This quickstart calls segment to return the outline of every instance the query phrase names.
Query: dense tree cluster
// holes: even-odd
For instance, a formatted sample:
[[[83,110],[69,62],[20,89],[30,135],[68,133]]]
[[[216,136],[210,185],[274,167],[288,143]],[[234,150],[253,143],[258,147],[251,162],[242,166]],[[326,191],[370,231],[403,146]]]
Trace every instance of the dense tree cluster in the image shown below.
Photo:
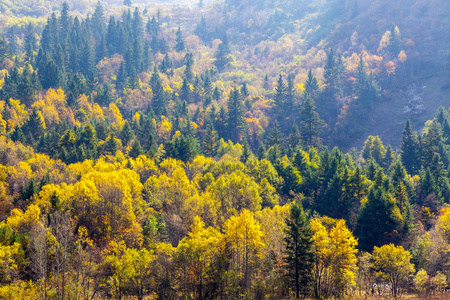
[[[450,115],[441,106],[420,134],[414,131],[410,121],[406,122],[398,151],[384,144],[378,136],[368,136],[360,152],[329,149],[326,145],[343,144],[360,134],[356,125],[372,113],[395,74],[395,68],[406,61],[403,39],[396,24],[381,39],[377,55],[315,48],[291,60],[302,67],[286,64],[269,75],[257,67],[273,58],[279,63],[277,47],[294,52],[293,37],[281,33],[294,31],[293,18],[317,12],[318,8],[294,9],[288,14],[276,8],[266,24],[270,39],[255,35],[251,42],[259,45],[237,57],[240,38],[235,31],[241,24],[225,29],[235,10],[249,8],[249,1],[225,1],[221,13],[224,17],[211,32],[211,18],[202,17],[195,28],[169,24],[159,9],[152,14],[125,0],[119,14],[109,13],[99,1],[89,17],[74,16],[66,2],[59,13],[51,13],[41,29],[28,24],[21,34],[13,32],[0,39],[0,240],[0,298],[55,298],[59,299],[145,297],[161,299],[266,299],[362,297],[371,294],[399,296],[404,292],[435,293],[445,290],[450,272],[448,255],[450,247]],[[316,15],[333,21],[340,13],[336,6]],[[258,25],[253,20],[244,24],[253,32]],[[271,44],[279,36],[282,45]],[[268,1],[259,1],[256,5],[267,6]],[[352,48],[358,37],[351,35]],[[281,1],[289,8],[293,1]]]

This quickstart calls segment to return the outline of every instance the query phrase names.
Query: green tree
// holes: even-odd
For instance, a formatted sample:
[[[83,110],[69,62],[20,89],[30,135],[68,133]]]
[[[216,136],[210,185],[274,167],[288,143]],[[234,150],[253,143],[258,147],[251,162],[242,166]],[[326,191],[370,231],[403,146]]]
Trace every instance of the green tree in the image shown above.
[[[417,133],[412,130],[409,118],[406,122],[405,127],[402,134],[402,139],[400,151],[400,155],[402,163],[405,168],[409,174],[415,175],[418,171],[420,167],[419,152],[420,146],[418,138]]]
[[[286,245],[284,260],[286,264],[288,281],[295,287],[295,292],[296,298],[299,298],[301,293],[304,297],[309,293],[312,287],[314,263],[313,242],[312,238],[313,234],[306,215],[301,205],[296,201],[291,204],[289,217],[285,221],[286,225],[285,234],[286,235],[284,240]]]
[[[392,201],[388,200],[386,195],[380,188],[378,189],[370,188],[367,198],[367,202],[363,205],[357,219],[355,231],[355,234],[359,239],[360,250],[370,252],[374,246],[380,246],[396,239],[398,230],[401,229],[401,221],[395,213],[397,207]]]
[[[178,29],[176,33],[176,40],[175,51],[180,52],[184,51],[185,49],[185,43],[182,32],[180,27],[178,27]]]
[[[301,121],[300,131],[302,135],[304,142],[305,146],[317,146],[319,139],[318,135],[322,132],[324,125],[323,121],[320,119],[319,114],[315,111],[315,107],[314,102],[310,97],[307,97],[303,103],[300,109]]]
[[[240,95],[239,91],[235,87],[230,93],[228,103],[228,116],[227,120],[228,132],[231,139],[235,143],[240,141],[243,128],[244,124],[244,112]]]

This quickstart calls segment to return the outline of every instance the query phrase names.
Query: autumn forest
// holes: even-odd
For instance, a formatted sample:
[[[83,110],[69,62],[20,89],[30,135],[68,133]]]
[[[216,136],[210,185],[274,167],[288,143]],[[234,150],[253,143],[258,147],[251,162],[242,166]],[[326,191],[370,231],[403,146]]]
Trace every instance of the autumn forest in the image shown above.
[[[5,1],[0,2],[0,299],[368,299],[433,296],[444,299],[450,286],[450,106],[450,7],[446,1],[398,0],[303,0],[133,1]]]

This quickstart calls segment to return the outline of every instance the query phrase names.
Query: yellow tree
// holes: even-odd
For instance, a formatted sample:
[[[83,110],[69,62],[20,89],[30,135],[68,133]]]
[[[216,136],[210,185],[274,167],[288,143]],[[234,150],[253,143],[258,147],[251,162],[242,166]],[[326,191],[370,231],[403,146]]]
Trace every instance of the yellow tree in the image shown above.
[[[219,248],[221,239],[221,233],[217,230],[211,227],[205,228],[205,225],[199,216],[195,216],[194,222],[191,226],[191,232],[177,245],[176,254],[181,270],[180,278],[182,278],[183,286],[190,286],[194,289],[190,291],[184,291],[185,296],[192,293],[194,298],[199,299],[203,299],[204,292],[203,291],[205,286],[207,286],[208,276],[214,269],[212,265],[219,252]]]
[[[19,255],[20,244],[16,242],[12,245],[6,246],[0,244],[0,282],[8,282],[9,286],[9,290],[8,292],[11,300],[11,291],[10,289],[14,274],[17,271],[18,265],[15,258]]]
[[[313,231],[314,250],[316,259],[315,272],[315,293],[318,298],[332,294],[337,295],[344,295],[347,291],[350,285],[354,284],[355,273],[357,260],[356,256],[357,250],[357,241],[347,227],[344,220],[336,220],[326,217],[322,218],[315,218],[310,221],[311,227]]]
[[[263,234],[260,223],[256,221],[252,212],[246,209],[244,209],[239,216],[233,216],[228,219],[223,226],[225,247],[230,252],[231,262],[229,273],[232,285],[238,285],[231,288],[236,287],[238,293],[242,289],[244,292],[249,285],[252,273],[252,267],[256,266],[261,258],[264,245],[262,241]]]
[[[381,247],[375,247],[372,255],[373,259],[373,267],[378,272],[377,274],[386,280],[391,284],[392,288],[391,290],[394,297],[398,296],[402,288],[414,271],[414,265],[410,261],[412,257],[411,253],[403,248],[402,246],[396,246],[393,244],[389,244]]]
[[[353,236],[351,232],[347,227],[344,220],[338,220],[335,226],[330,230],[329,234],[331,242],[331,273],[333,280],[333,284],[334,288],[333,293],[336,295],[341,295],[345,294],[346,290],[349,286],[354,284],[355,273],[357,260],[356,255],[358,250],[356,249],[357,241]]]

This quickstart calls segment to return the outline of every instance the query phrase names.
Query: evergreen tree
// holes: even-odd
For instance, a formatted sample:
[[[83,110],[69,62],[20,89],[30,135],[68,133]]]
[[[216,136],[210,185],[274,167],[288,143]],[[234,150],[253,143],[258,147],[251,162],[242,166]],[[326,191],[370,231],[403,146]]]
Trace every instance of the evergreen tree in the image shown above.
[[[129,152],[129,156],[135,159],[140,155],[143,154],[143,150],[139,141],[140,140],[134,139],[132,143],[132,147],[130,151]]]
[[[401,50],[402,45],[401,34],[399,29],[394,23],[391,30],[391,35],[389,43],[389,51],[396,57]]]
[[[193,64],[194,62],[192,53],[188,52],[185,56],[184,59],[185,69],[184,74],[187,81],[187,82],[191,82],[194,76],[192,69]]]
[[[285,102],[285,95],[286,87],[284,83],[283,79],[281,75],[279,75],[276,88],[275,87],[274,104],[274,112],[276,116],[280,119],[285,112],[283,110]]]
[[[334,96],[336,91],[336,84],[337,80],[336,75],[336,60],[333,49],[330,49],[330,50],[327,56],[327,60],[324,69],[324,82],[326,86],[325,91],[326,95],[329,96]]]
[[[373,102],[379,98],[381,94],[380,95],[380,90],[378,86],[375,82],[372,73],[368,74],[366,68],[365,63],[361,55],[357,70],[355,87],[355,91],[356,95],[361,103],[365,106],[372,109],[373,107]]]
[[[116,151],[119,149],[119,145],[115,137],[114,133],[110,133],[108,137],[105,142],[104,147],[104,152],[107,154],[111,155],[115,155]]]
[[[236,143],[240,141],[244,123],[244,113],[241,100],[239,91],[235,87],[230,93],[228,103],[228,119],[227,117],[228,132],[231,140]]]
[[[277,121],[274,122],[276,123],[274,123],[267,139],[267,146],[270,147],[275,145],[279,145],[279,146],[283,144],[284,136],[283,138],[283,133],[282,133]]]
[[[359,248],[363,251],[372,251],[374,246],[380,246],[396,240],[396,230],[398,230],[399,225],[392,212],[394,208],[394,204],[386,198],[386,194],[379,188],[378,189],[370,188],[367,198],[367,201],[362,208],[358,216],[355,230],[355,234],[359,240]]]
[[[249,146],[247,141],[246,140],[243,146],[243,152],[240,158],[241,162],[245,164],[250,156],[252,155],[252,153]]]
[[[418,138],[417,133],[412,130],[409,118],[406,122],[405,127],[402,134],[402,141],[401,145],[400,154],[401,160],[408,173],[413,175],[417,173],[420,167],[419,154],[420,146]]]
[[[224,41],[223,41],[219,44],[218,49],[215,55],[215,59],[214,63],[217,68],[219,72],[221,72],[228,66],[230,59],[228,55],[229,55],[229,48],[226,36],[225,35]]]
[[[36,140],[40,137],[43,132],[44,134],[44,121],[42,115],[35,109],[37,108],[33,108],[28,120],[24,125],[24,133],[27,137],[27,135],[31,135],[34,140]]]
[[[129,122],[125,122],[125,124],[123,127],[121,132],[120,133],[120,137],[123,143],[123,145],[127,145],[129,141],[131,141],[134,137],[134,133],[130,125],[129,126]]]
[[[151,83],[153,95],[152,100],[152,108],[156,115],[165,115],[166,109],[166,98],[159,73],[155,68],[153,75],[152,73]]]
[[[318,113],[315,110],[314,101],[309,97],[307,97],[300,108],[301,122],[300,132],[301,132],[304,142],[305,146],[316,146],[319,140],[318,136],[322,131],[323,126],[323,121],[319,117]]]
[[[310,69],[309,68],[308,76],[307,81],[306,79],[304,94],[304,98],[308,98],[315,99],[317,96],[319,89],[317,78],[312,74],[312,70]]]
[[[38,193],[38,187],[34,179],[35,178],[31,178],[26,188],[23,192],[22,197],[24,200],[28,200],[33,196]]]
[[[305,296],[310,292],[313,280],[314,257],[313,248],[313,241],[312,239],[313,233],[309,225],[309,222],[305,213],[302,207],[298,202],[295,201],[291,204],[289,217],[285,220],[286,226],[284,239],[286,246],[284,260],[286,264],[287,273],[287,277],[291,285],[295,287],[295,292],[296,298],[300,298],[300,295]]]
[[[202,146],[202,150],[204,154],[208,157],[213,157],[216,155],[217,145],[217,132],[211,127],[213,126],[208,126],[205,137],[204,138]]]
[[[175,50],[175,51],[180,52],[184,51],[185,49],[185,44],[182,32],[180,27],[178,27],[178,29],[176,33],[176,38],[175,43],[176,41]]]

